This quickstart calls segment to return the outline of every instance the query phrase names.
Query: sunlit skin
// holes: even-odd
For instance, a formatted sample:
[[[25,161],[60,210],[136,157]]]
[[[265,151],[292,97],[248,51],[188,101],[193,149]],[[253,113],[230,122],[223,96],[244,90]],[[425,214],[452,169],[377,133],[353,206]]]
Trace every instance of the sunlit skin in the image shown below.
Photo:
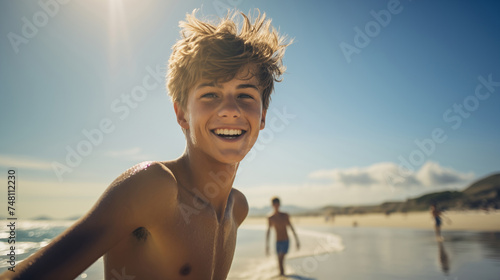
[[[258,136],[259,131],[265,127],[265,112],[262,107],[261,90],[257,79],[250,74],[250,65],[241,70],[236,78],[226,83],[216,84],[212,81],[199,81],[190,94],[185,110],[176,105],[175,108],[179,124],[186,130],[187,142],[189,153],[205,153],[211,158],[222,163],[236,164],[243,159],[255,142]],[[215,134],[214,129],[238,129],[246,131],[236,140],[222,139]]]
[[[185,109],[176,103],[174,107],[178,122],[186,134],[187,144],[184,154],[176,160],[164,162],[148,162],[138,165],[124,173],[112,183],[91,211],[47,246],[16,266],[16,274],[8,271],[1,275],[2,279],[74,279],[103,254],[105,265],[105,279],[194,279],[225,279],[232,261],[236,242],[236,230],[248,214],[248,204],[243,194],[232,187],[238,164],[252,147],[265,123],[265,111],[262,106],[261,91],[257,78],[248,76],[250,66],[246,66],[235,78],[227,82],[216,84],[211,81],[200,81],[190,91]],[[220,129],[240,129],[246,131],[236,138],[229,139],[216,135],[213,130]]]

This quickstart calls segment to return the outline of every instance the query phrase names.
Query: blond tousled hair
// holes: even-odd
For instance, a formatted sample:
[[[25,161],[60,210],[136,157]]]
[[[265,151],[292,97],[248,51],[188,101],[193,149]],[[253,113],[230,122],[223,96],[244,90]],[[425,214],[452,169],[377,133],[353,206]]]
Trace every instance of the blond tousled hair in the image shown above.
[[[271,26],[271,20],[266,18],[265,13],[261,15],[257,9],[258,15],[253,22],[245,14],[234,11],[228,11],[227,17],[221,18],[217,24],[202,21],[196,18],[194,9],[193,14],[187,14],[186,21],[180,21],[181,33],[181,39],[172,47],[173,51],[169,60],[167,79],[167,87],[173,102],[179,103],[182,108],[186,107],[188,93],[196,83],[203,79],[211,80],[217,83],[231,80],[244,65],[256,65],[256,73],[250,73],[256,75],[263,90],[262,97],[264,110],[268,108],[271,94],[274,88],[274,81],[279,82],[285,70],[282,61],[286,47],[290,44],[284,36],[280,36],[275,28]],[[239,31],[235,19],[238,14],[242,15],[243,22]]]

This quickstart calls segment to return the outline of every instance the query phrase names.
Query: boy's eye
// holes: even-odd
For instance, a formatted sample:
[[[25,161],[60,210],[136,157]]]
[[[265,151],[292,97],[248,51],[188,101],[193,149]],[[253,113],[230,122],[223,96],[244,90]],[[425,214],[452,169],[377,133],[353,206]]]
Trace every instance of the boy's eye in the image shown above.
[[[200,97],[205,98],[215,98],[218,96],[214,93],[207,93],[205,94],[204,94]]]
[[[252,95],[248,94],[239,94],[238,96],[239,98],[248,99],[254,99]]]

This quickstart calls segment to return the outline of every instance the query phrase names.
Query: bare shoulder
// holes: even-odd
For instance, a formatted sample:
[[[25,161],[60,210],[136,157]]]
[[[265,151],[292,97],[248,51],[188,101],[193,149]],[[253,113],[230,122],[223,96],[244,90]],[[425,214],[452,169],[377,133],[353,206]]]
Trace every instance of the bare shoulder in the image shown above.
[[[282,212],[281,215],[281,217],[287,220],[288,222],[290,217],[288,213],[284,212]]]
[[[277,215],[277,214],[273,212],[273,213],[268,214],[267,217],[269,221],[271,221],[275,219],[276,219]]]
[[[244,220],[247,217],[249,209],[248,203],[246,198],[243,193],[238,190],[234,188],[233,188],[231,192],[232,197],[233,201],[233,212],[234,218],[238,225],[239,226]]]
[[[277,221],[280,221],[280,223],[288,223],[289,221],[289,214],[285,212],[278,212],[280,213],[276,213],[274,217]]]
[[[290,215],[287,213],[283,213],[284,220],[285,220],[287,224],[291,226],[291,224]]]
[[[133,166],[116,178],[112,185],[122,183],[127,180],[142,179],[146,179],[150,178],[159,179],[162,177],[167,180],[170,179],[175,179],[173,173],[163,164],[159,162],[153,161],[145,161]]]
[[[150,216],[151,214],[147,209],[157,212],[157,207],[150,207],[154,205],[173,205],[177,198],[177,183],[174,175],[169,168],[159,162],[151,162],[143,162],[134,166],[126,171],[113,181],[102,197],[103,200],[109,197],[114,197],[113,201],[119,199],[123,204],[133,209],[135,213],[144,214],[141,218],[145,216]]]
[[[119,188],[128,189],[132,191],[138,189],[143,190],[147,189],[152,190],[153,188],[174,190],[176,185],[176,180],[174,175],[170,170],[170,169],[160,162],[149,161],[140,163],[130,168],[119,176],[110,186],[110,188]]]

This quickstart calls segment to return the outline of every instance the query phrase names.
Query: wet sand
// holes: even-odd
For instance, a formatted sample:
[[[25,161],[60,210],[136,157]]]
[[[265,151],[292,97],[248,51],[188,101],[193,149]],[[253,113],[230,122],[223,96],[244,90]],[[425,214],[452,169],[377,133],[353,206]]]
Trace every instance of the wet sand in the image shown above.
[[[497,280],[500,273],[500,232],[458,231],[443,231],[444,242],[437,242],[433,230],[419,229],[371,227],[360,228],[348,227],[322,227],[315,229],[320,231],[324,230],[340,236],[345,247],[343,251],[325,255],[299,259],[292,259],[286,262],[291,272],[289,277],[283,279],[321,280],[340,279],[359,280],[372,279],[377,280],[402,279],[413,280],[430,279],[455,280],[464,279],[487,280]]]

